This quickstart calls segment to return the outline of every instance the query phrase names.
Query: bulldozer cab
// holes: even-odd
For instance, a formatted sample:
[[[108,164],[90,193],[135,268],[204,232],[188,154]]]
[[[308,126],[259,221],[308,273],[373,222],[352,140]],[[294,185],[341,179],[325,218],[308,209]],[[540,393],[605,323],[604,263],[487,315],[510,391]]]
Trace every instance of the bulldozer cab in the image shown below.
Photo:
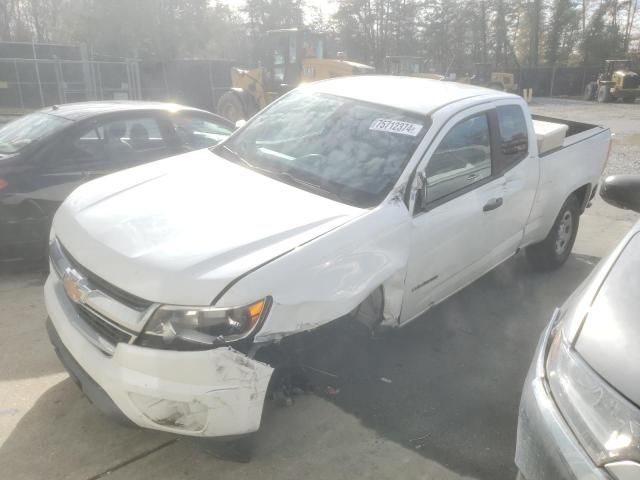
[[[631,70],[631,62],[628,60],[605,60],[605,69],[603,79],[611,79],[612,75],[617,71],[627,71]]]
[[[385,73],[392,75],[400,75],[411,76],[423,73],[425,60],[421,57],[407,56],[387,56],[385,59]]]
[[[324,58],[324,39],[322,35],[295,28],[291,29],[272,30],[267,33],[267,49],[263,64],[267,73],[267,87],[269,91],[281,93],[296,87],[301,81],[303,74],[303,64],[305,58],[315,58],[320,59]]]

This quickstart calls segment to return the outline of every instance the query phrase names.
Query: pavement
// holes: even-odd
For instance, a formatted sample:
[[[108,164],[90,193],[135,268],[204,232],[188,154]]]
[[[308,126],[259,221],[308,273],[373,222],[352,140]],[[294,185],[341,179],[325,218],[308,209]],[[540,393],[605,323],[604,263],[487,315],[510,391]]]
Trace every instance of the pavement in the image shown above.
[[[598,198],[583,217],[573,255],[560,271],[533,274],[520,254],[398,332],[374,338],[370,343],[349,345],[348,361],[335,361],[329,365],[328,389],[295,397],[292,406],[268,405],[260,432],[253,439],[254,448],[252,462],[243,464],[218,459],[201,443],[156,432],[120,427],[99,414],[71,381],[51,349],[44,328],[45,312],[42,297],[43,274],[30,272],[0,274],[0,477],[14,479],[203,479],[207,478],[350,479],[356,478],[379,479],[513,479],[517,475],[513,460],[519,399],[524,378],[540,334],[552,312],[588,274],[601,257],[607,254],[637,219],[637,215],[610,207]],[[532,105],[533,112],[608,125],[617,134],[607,173],[640,173],[640,105],[597,105],[579,101],[536,99]]]

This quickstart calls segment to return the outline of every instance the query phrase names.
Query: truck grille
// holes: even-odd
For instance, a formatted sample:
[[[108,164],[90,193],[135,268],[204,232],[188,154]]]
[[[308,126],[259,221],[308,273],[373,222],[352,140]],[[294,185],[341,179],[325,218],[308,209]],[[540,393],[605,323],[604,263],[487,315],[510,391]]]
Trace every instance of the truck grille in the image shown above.
[[[63,254],[71,265],[90,281],[90,283],[106,294],[127,306],[138,311],[143,311],[149,308],[153,303],[143,299],[142,299],[126,292],[113,285],[94,274],[77,262],[70,253],[66,250],[62,244],[59,244]]]
[[[157,305],[123,291],[94,274],[77,262],[56,238],[50,245],[50,257],[52,268],[60,279],[62,288],[76,313],[70,320],[76,327],[91,343],[107,355],[114,355],[117,343],[132,343],[137,337],[148,317]]]
[[[124,343],[128,343],[132,340],[133,336],[117,328],[89,309],[80,305],[75,305],[75,309],[80,317],[86,325],[110,343],[114,345],[121,342]]]

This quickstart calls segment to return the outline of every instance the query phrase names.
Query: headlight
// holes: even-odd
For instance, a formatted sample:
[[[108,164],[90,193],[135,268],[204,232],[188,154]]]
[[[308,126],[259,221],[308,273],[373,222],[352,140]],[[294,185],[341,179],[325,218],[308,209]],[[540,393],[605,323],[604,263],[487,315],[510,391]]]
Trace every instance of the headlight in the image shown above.
[[[556,327],[548,352],[546,364],[546,374],[553,398],[577,438],[595,463],[601,466],[613,461],[621,461],[625,460],[640,461],[640,414],[638,408],[623,397],[602,379],[581,357],[571,346],[564,337],[562,328]]]
[[[201,350],[211,348],[244,339],[254,331],[267,313],[269,300],[262,299],[247,306],[227,309],[211,307],[164,306],[158,308],[151,317],[138,341],[139,345],[147,347],[176,350]]]

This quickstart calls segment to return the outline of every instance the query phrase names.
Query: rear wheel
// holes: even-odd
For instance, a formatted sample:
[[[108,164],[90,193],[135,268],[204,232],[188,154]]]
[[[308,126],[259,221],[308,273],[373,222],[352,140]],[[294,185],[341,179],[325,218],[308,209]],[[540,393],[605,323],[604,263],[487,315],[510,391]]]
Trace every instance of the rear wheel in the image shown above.
[[[608,86],[602,86],[598,87],[597,96],[597,101],[600,103],[606,103],[611,101],[612,97]]]
[[[229,91],[223,94],[218,103],[217,108],[218,113],[229,120],[234,123],[240,120],[246,119],[246,113],[244,104],[236,93]]]
[[[595,82],[591,82],[586,85],[584,92],[584,100],[589,101],[595,100],[596,96],[597,89],[597,85]]]
[[[563,265],[569,257],[577,235],[579,224],[579,217],[580,213],[578,200],[576,196],[572,194],[564,203],[547,237],[541,242],[527,247],[526,252],[527,259],[532,267],[536,270],[543,271],[556,269]]]

